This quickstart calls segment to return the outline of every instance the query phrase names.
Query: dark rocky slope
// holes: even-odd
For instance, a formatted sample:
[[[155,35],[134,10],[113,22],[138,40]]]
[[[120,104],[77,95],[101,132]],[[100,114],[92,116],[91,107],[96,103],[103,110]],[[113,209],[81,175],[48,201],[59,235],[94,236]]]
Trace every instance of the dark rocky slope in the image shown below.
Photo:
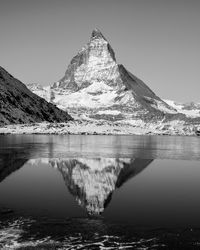
[[[48,121],[49,122],[66,122],[72,119],[70,115],[66,112],[59,109],[54,105],[48,102],[42,98],[38,96],[32,92],[21,82],[8,73],[8,72],[0,66],[0,125],[9,124],[16,123],[14,124],[23,123],[28,123]]]

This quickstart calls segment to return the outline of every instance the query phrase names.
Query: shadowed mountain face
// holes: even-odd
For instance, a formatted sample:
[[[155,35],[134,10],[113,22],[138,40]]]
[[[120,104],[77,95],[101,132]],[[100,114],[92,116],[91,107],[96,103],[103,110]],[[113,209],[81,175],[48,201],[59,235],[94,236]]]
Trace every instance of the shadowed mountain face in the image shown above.
[[[54,105],[41,98],[32,92],[22,83],[11,75],[4,69],[0,66],[0,125],[6,124],[17,123],[26,123],[47,121],[50,122],[66,122],[72,119],[68,113],[60,110]]]
[[[120,159],[112,158],[94,158],[90,159],[80,158],[75,159],[51,160],[49,162],[51,166],[58,169],[61,173],[64,179],[65,183],[69,190],[76,199],[81,206],[86,209],[87,213],[90,215],[96,216],[102,213],[111,200],[112,195],[116,188],[118,188],[131,178],[135,176],[145,169],[153,160],[151,159],[134,159],[118,158]]]

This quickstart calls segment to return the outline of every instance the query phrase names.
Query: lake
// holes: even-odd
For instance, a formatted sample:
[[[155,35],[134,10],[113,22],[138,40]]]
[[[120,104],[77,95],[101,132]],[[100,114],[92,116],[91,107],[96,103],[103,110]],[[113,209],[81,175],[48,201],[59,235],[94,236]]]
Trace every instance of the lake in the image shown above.
[[[199,196],[200,184],[200,138],[196,137],[166,136],[129,136],[67,135],[0,135],[0,249],[7,249],[200,249],[200,200]]]

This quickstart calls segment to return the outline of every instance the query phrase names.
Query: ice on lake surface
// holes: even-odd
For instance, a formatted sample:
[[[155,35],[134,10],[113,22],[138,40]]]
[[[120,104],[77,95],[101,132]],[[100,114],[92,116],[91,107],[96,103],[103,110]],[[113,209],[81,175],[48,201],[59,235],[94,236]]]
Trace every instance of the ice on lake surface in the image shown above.
[[[84,249],[181,249],[198,249],[200,240],[200,200],[199,196],[200,184],[200,168],[199,164],[200,154],[200,139],[196,137],[140,136],[105,136],[83,135],[8,135],[0,137],[0,248],[11,249],[35,246],[47,249]]]

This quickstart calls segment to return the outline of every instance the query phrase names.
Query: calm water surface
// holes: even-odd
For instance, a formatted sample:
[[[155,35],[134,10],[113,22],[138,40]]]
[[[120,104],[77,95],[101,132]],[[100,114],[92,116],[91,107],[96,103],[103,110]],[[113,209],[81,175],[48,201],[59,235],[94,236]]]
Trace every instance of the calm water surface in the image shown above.
[[[8,135],[0,137],[0,248],[10,249],[37,246],[37,249],[82,249],[182,249],[200,249],[200,200],[199,196],[200,184],[200,137],[136,136],[122,136],[52,135]]]

